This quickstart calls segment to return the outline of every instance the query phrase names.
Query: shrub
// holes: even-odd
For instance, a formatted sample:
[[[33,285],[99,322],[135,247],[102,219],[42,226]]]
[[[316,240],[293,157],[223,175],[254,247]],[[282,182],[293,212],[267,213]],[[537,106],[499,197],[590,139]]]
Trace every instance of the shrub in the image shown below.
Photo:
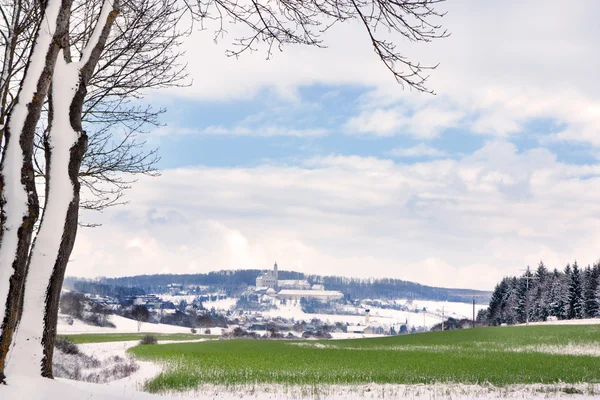
[[[82,321],[89,325],[104,327],[116,328],[116,325],[107,319],[107,315],[98,313],[92,313],[87,313],[81,317]]]
[[[140,342],[141,345],[157,344],[157,338],[153,335],[148,334],[143,336]]]
[[[66,354],[75,355],[79,354],[79,350],[77,345],[69,339],[65,338],[58,337],[55,341],[55,348],[59,349],[61,351]]]
[[[194,328],[191,328],[191,332],[192,334],[196,334],[197,332],[198,331]]]
[[[211,333],[210,329],[206,329],[204,332],[204,334],[210,335]]]

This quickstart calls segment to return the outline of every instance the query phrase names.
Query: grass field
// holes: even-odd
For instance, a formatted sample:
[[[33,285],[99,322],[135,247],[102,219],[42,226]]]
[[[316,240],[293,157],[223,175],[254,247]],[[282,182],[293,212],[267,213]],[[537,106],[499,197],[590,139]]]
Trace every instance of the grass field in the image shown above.
[[[219,336],[211,335],[190,334],[178,333],[173,334],[153,333],[107,333],[103,334],[84,334],[62,335],[58,335],[58,337],[67,338],[77,344],[94,343],[108,342],[125,341],[133,341],[140,340],[144,335],[148,334],[154,336],[159,340],[172,341],[190,340],[206,338],[216,338]]]
[[[168,344],[156,346],[139,346],[128,350],[138,358],[163,363],[166,371],[146,383],[146,390],[152,392],[193,389],[204,383],[226,385],[271,383],[304,385],[382,383],[414,384],[423,383],[491,383],[499,386],[521,383],[596,383],[600,382],[600,326],[544,326],[488,328],[427,333],[383,338],[334,341],[287,341],[241,340],[213,341],[198,343]]]

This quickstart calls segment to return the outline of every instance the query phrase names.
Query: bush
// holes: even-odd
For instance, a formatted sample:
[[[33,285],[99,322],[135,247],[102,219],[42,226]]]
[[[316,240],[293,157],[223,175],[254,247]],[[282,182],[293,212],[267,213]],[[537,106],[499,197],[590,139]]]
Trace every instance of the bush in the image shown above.
[[[306,331],[302,334],[302,338],[308,339],[312,338],[319,339],[331,339],[332,335],[329,333],[325,331],[319,330],[315,331]]]
[[[157,338],[153,335],[148,334],[143,336],[140,342],[141,345],[146,345],[157,344]]]
[[[204,332],[204,334],[210,335],[211,333],[210,329],[206,329]]]
[[[55,348],[56,348],[66,354],[72,355],[76,355],[79,354],[79,350],[77,344],[66,338],[57,337],[55,341]]]
[[[95,313],[87,313],[81,317],[82,321],[89,325],[97,326],[99,327],[103,327],[116,328],[116,325],[107,319],[107,315],[103,314]]]
[[[196,334],[197,332],[198,331],[194,328],[191,328],[191,332],[192,334]]]

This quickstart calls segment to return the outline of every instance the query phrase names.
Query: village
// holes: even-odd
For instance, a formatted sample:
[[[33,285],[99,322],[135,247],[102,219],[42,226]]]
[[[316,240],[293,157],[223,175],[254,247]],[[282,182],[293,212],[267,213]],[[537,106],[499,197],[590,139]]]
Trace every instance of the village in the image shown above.
[[[340,291],[327,289],[324,284],[312,283],[305,279],[280,279],[280,272],[276,262],[271,269],[262,271],[255,277],[255,286],[249,285],[243,291],[236,293],[225,287],[176,283],[169,283],[157,293],[143,293],[139,291],[120,290],[117,294],[105,290],[100,294],[89,285],[78,285],[79,291],[64,291],[61,303],[61,318],[80,318],[85,322],[98,325],[110,319],[106,315],[114,314],[133,319],[141,319],[140,323],[159,323],[186,327],[203,331],[212,329],[219,334],[230,334],[234,330],[272,337],[327,337],[332,336],[345,337],[393,335],[421,332],[436,328],[445,318],[463,319],[469,315],[469,304],[460,303],[423,301],[404,299],[349,299]],[[72,302],[84,303],[74,308]]]

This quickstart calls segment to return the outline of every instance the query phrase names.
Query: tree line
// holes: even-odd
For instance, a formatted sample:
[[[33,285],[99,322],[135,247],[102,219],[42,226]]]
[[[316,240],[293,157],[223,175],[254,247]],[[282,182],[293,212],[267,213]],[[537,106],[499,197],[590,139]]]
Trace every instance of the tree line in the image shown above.
[[[279,274],[279,279],[288,280],[306,280],[311,284],[323,284],[327,290],[336,290],[342,292],[348,300],[357,299],[396,299],[400,298],[466,302],[471,302],[474,296],[479,303],[486,303],[490,298],[490,292],[477,290],[444,288],[429,286],[405,280],[386,278],[356,278],[337,276],[310,275],[299,272],[281,270]],[[94,282],[69,277],[68,282],[75,282],[81,290],[85,287],[90,288],[95,285],[104,285],[135,288],[141,289],[147,293],[165,293],[169,291],[169,284],[208,286],[212,290],[221,290],[231,297],[235,297],[246,290],[248,286],[255,286],[256,277],[263,271],[252,269],[250,270],[227,270],[217,271],[201,274],[169,274],[147,275],[113,278],[101,278]],[[187,288],[189,293],[190,289],[194,294],[200,294],[200,289],[196,290]]]
[[[534,272],[528,267],[523,275],[503,278],[495,287],[488,308],[479,312],[478,320],[485,321],[490,325],[513,324],[542,321],[555,318],[561,320],[591,318],[600,317],[600,261],[591,266],[581,267],[576,262],[569,264],[561,271],[557,269],[550,271],[542,261]]]

